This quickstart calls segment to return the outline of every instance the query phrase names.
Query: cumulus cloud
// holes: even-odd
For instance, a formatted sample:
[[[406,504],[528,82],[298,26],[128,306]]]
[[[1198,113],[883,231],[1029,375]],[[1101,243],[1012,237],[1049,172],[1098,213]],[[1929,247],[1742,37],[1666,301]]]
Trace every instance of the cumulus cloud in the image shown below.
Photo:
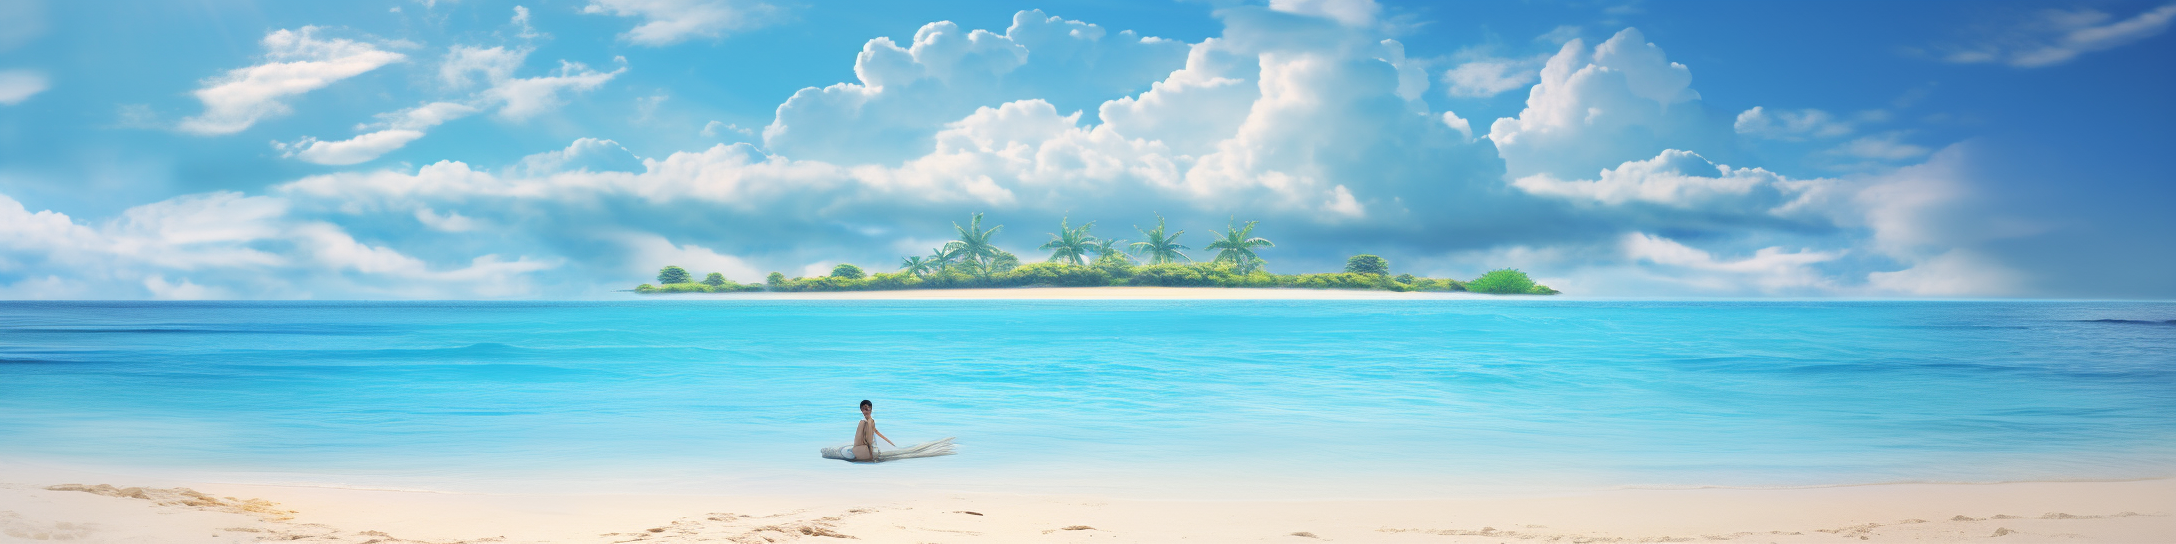
[[[223,76],[206,80],[205,87],[192,93],[206,106],[203,114],[182,120],[178,128],[186,132],[205,135],[222,135],[243,131],[261,119],[288,114],[291,110],[284,100],[405,59],[404,55],[379,49],[372,44],[343,39],[319,39],[317,27],[305,26],[298,30],[275,30],[261,41],[266,50],[266,63],[230,71]]]
[[[1976,43],[1941,47],[1943,60],[1956,63],[2000,63],[2022,68],[2044,67],[2066,63],[2085,53],[2114,48],[2158,35],[2166,31],[2176,14],[2176,4],[2166,4],[2118,21],[2108,13],[2092,9],[2062,10],[2056,9],[2044,10],[2010,28],[1992,33]]]
[[[21,103],[49,88],[51,82],[42,72],[18,69],[0,71],[0,105],[14,106]]]
[[[339,141],[322,141],[307,137],[292,143],[275,142],[274,147],[282,151],[284,156],[318,164],[333,165],[348,165],[372,160],[424,136],[425,130],[448,121],[476,113],[477,109],[468,105],[450,102],[435,102],[398,112],[381,115],[382,122],[364,127],[381,129]]]
[[[1511,177],[1547,174],[1561,178],[1586,175],[1631,160],[1654,156],[1669,148],[1715,153],[1730,149],[1733,135],[1727,122],[1710,118],[1699,102],[1699,93],[1690,87],[1691,72],[1685,65],[1668,61],[1661,48],[1647,41],[1639,31],[1627,28],[1589,51],[1582,40],[1571,40],[1546,62],[1518,117],[1497,119],[1487,135],[1496,145]]]
[[[929,152],[941,127],[979,109],[1017,100],[1040,99],[1062,107],[1084,108],[1137,91],[1178,69],[1189,51],[1185,43],[1140,36],[1130,31],[1112,33],[1099,26],[1050,16],[1034,9],[1016,14],[1004,34],[964,29],[949,21],[923,25],[905,48],[886,37],[866,42],[853,67],[858,82],[802,89],[778,107],[774,121],[763,130],[765,148],[796,158],[847,164],[893,163]]]
[[[783,15],[782,8],[765,2],[746,0],[593,0],[582,9],[584,13],[640,18],[643,22],[623,35],[623,39],[640,45],[657,46],[669,45],[700,37],[719,38],[728,32],[752,29],[767,25]]]
[[[1653,159],[1623,163],[1618,167],[1602,171],[1598,180],[1563,181],[1542,173],[1513,181],[1515,187],[1532,194],[1614,206],[1636,203],[1653,204],[1684,209],[1715,210],[1719,208],[1741,208],[1747,203],[1762,209],[1780,204],[1779,186],[1785,186],[1785,180],[1777,174],[1758,168],[1737,168],[1711,163],[1695,153],[1678,150],[1667,150]]]
[[[1733,127],[1738,134],[1756,138],[1797,141],[1812,138],[1826,138],[1847,135],[1854,131],[1851,124],[1823,111],[1816,109],[1769,111],[1762,107],[1755,107],[1738,114]]]

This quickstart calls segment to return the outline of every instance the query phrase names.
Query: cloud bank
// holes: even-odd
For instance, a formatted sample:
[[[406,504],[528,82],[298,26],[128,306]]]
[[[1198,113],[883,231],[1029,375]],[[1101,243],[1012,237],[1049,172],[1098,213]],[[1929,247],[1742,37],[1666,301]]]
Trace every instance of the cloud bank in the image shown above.
[[[878,270],[942,242],[952,222],[978,211],[1009,227],[999,244],[1035,261],[1033,247],[1062,217],[1097,222],[1097,235],[1125,238],[1160,215],[1194,236],[1232,220],[1261,222],[1273,271],[1333,271],[1352,252],[1386,254],[1400,271],[1465,278],[1499,266],[1520,266],[1569,293],[1642,295],[1977,295],[2016,292],[2022,280],[1978,248],[1994,239],[1971,206],[1968,145],[1932,150],[1876,134],[1852,141],[1867,154],[1921,164],[1832,178],[1792,178],[1739,160],[1747,139],[1842,138],[1853,128],[1818,110],[1756,109],[1733,115],[1704,107],[1690,68],[1631,28],[1594,45],[1570,38],[1533,75],[1522,111],[1484,124],[1423,100],[1439,80],[1381,28],[1373,3],[1322,1],[1224,9],[1222,35],[1186,44],[1025,10],[1001,33],[934,21],[904,43],[880,36],[863,44],[849,82],[802,89],[780,103],[761,140],[643,157],[608,139],[587,138],[507,164],[474,164],[452,157],[423,164],[344,170],[282,182],[256,195],[228,192],[190,195],[137,207],[108,222],[87,221],[2,201],[0,290],[12,296],[209,297],[479,297],[594,296],[648,279],[660,265],[680,264],[750,282],[773,269],[793,274],[846,260]],[[431,83],[462,96],[381,115],[348,140],[278,143],[283,154],[319,164],[358,164],[419,139],[433,125],[489,111],[509,123],[536,118],[619,75],[568,62],[542,77],[516,78],[531,51],[516,47],[449,47]],[[279,100],[405,58],[354,42],[317,41],[307,29],[266,38],[272,63],[231,73],[206,87],[263,85],[281,92],[227,92],[208,99],[200,127],[235,130],[285,107]],[[586,10],[652,18],[704,2],[598,2]],[[1452,92],[1511,91],[1510,71],[1448,80]],[[646,22],[626,39],[650,46],[704,33]],[[319,74],[282,87],[256,69],[291,63]]]

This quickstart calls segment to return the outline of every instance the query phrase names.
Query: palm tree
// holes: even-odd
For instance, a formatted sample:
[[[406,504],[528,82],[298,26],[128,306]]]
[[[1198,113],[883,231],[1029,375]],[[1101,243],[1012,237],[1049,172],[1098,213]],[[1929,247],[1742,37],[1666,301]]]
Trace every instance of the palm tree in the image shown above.
[[[923,258],[930,271],[942,271],[953,265],[958,258],[958,255],[940,247],[933,250],[931,255]]]
[[[988,260],[996,258],[1002,251],[993,245],[990,240],[1002,228],[1002,224],[985,230],[981,229],[982,213],[974,213],[971,218],[970,224],[964,227],[954,224],[960,239],[945,244],[942,250],[953,254],[961,261],[977,264],[986,264]]]
[[[1243,226],[1238,226],[1234,223],[1228,223],[1228,230],[1222,234],[1220,239],[1208,245],[1205,249],[1220,250],[1214,260],[1220,262],[1229,262],[1234,264],[1240,273],[1250,273],[1263,262],[1252,249],[1258,247],[1275,247],[1271,241],[1258,237],[1251,237],[1251,232],[1256,226],[1258,222],[1251,221]]]
[[[1101,261],[1107,258],[1124,258],[1130,261],[1130,257],[1122,250],[1117,247],[1120,244],[1124,243],[1124,240],[1114,239],[1098,239],[1092,248],[1098,256],[1097,261]]]
[[[1191,248],[1177,244],[1177,238],[1185,232],[1183,230],[1172,233],[1167,236],[1164,219],[1159,214],[1157,228],[1152,231],[1144,230],[1136,227],[1148,240],[1131,244],[1133,251],[1149,256],[1149,264],[1164,264],[1177,262],[1181,259],[1191,262],[1191,258],[1179,251]]]
[[[1053,250],[1051,261],[1079,265],[1085,265],[1083,256],[1093,250],[1097,239],[1089,234],[1093,221],[1078,228],[1069,228],[1067,219],[1061,219],[1061,230],[1057,233],[1051,233],[1052,239],[1038,249]]]
[[[911,256],[903,259],[901,263],[900,271],[908,273],[916,277],[924,276],[931,268],[932,262],[922,257],[916,256]]]

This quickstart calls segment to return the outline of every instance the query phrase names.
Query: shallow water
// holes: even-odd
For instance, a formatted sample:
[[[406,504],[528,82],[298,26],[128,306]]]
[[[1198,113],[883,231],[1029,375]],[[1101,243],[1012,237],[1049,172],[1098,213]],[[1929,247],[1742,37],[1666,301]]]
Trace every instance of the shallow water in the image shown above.
[[[1197,498],[1430,497],[1482,492],[1627,486],[1787,486],[1886,482],[2105,479],[2176,476],[2176,322],[2176,304],[2140,302],[1745,302],[1518,300],[1312,301],[774,301],[717,299],[565,303],[0,303],[0,459],[215,480],[438,489],[723,492],[836,490],[860,487],[1091,493]],[[818,459],[816,449],[848,441],[862,398],[875,400],[882,430],[900,443],[957,435],[962,455],[871,466]]]

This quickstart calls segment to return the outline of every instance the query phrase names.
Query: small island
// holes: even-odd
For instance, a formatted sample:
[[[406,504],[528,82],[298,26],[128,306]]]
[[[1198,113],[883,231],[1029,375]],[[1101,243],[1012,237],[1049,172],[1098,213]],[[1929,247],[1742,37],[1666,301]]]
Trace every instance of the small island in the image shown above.
[[[1391,274],[1388,260],[1367,253],[1349,258],[1342,273],[1276,274],[1266,270],[1267,262],[1254,250],[1276,246],[1269,240],[1251,235],[1258,222],[1232,223],[1203,249],[1217,251],[1211,260],[1197,263],[1183,252],[1191,248],[1178,242],[1185,231],[1168,231],[1160,215],[1153,229],[1136,228],[1143,240],[1126,245],[1126,240],[1094,237],[1093,222],[1075,227],[1065,220],[1040,249],[1052,251],[1049,261],[1023,264],[1017,256],[996,247],[991,240],[1003,225],[984,227],[979,212],[964,226],[954,223],[958,238],[932,250],[931,255],[905,257],[895,273],[871,273],[854,264],[838,264],[828,276],[790,278],[773,271],[761,284],[741,284],[714,272],[699,280],[680,266],[665,266],[657,275],[657,284],[640,284],[632,292],[643,294],[761,292],[819,292],[1028,287],[1102,287],[1117,286],[1348,289],[1394,291],[1466,292],[1507,295],[1555,295],[1559,291],[1536,283],[1523,272],[1508,268],[1489,271],[1470,281]]]

